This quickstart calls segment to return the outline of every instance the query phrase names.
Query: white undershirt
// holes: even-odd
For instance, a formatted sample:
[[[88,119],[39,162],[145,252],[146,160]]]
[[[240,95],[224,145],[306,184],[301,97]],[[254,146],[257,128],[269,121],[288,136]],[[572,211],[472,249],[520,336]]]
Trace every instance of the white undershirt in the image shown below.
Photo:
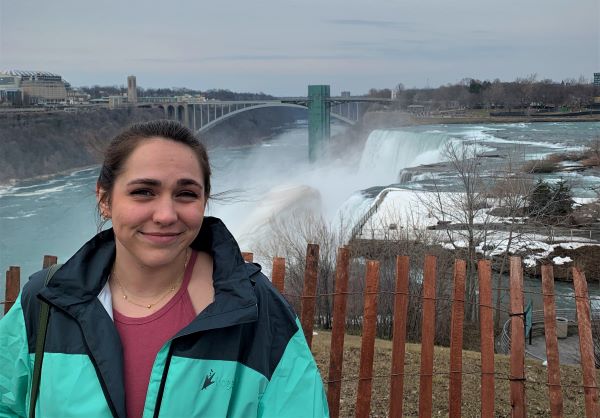
[[[111,290],[109,284],[109,280],[107,280],[103,288],[97,297],[100,302],[103,306],[113,321],[114,321],[113,315],[112,296]]]

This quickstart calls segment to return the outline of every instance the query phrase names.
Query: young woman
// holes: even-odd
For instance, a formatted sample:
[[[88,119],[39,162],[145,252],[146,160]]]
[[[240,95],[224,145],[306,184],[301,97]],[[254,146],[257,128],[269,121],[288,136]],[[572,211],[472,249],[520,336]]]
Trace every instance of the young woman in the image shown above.
[[[219,219],[203,216],[210,193],[210,169],[206,150],[188,129],[172,121],[156,121],[132,126],[111,141],[97,183],[98,208],[102,218],[111,221],[113,227],[96,235],[59,269],[46,287],[44,270],[33,275],[10,312],[0,322],[0,417],[24,417],[28,414],[40,303],[38,297],[51,306],[36,413],[38,417],[241,417],[328,417],[328,412],[321,379],[294,312],[270,284],[257,265],[244,262],[236,241]]]

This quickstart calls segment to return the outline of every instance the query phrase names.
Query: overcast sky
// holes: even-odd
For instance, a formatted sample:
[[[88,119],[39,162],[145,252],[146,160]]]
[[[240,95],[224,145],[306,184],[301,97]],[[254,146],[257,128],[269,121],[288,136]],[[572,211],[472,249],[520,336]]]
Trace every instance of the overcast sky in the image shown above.
[[[402,83],[407,87],[437,86],[457,82],[466,77],[508,81],[535,73],[541,79],[591,78],[593,73],[600,71],[600,0],[320,0],[175,0],[171,1],[135,0],[36,0],[0,0],[0,69],[43,70],[58,73],[74,85],[124,85],[128,74],[136,74],[139,87],[186,87],[203,90],[214,88],[266,93],[283,96],[306,94],[307,84],[330,84],[334,95],[345,89],[357,94],[367,92],[370,87],[383,88]]]

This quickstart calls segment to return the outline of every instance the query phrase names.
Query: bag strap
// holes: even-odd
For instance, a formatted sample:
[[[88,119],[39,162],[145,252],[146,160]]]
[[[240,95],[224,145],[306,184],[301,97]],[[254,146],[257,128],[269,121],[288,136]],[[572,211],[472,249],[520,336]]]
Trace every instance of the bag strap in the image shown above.
[[[29,412],[29,418],[35,418],[35,407],[38,395],[41,376],[41,372],[47,328],[49,320],[50,308],[48,304],[44,301],[40,300],[40,312],[36,342],[34,367],[32,381],[32,387]],[[63,264],[55,264],[48,269],[44,284],[44,286],[47,286],[53,276],[62,265]]]

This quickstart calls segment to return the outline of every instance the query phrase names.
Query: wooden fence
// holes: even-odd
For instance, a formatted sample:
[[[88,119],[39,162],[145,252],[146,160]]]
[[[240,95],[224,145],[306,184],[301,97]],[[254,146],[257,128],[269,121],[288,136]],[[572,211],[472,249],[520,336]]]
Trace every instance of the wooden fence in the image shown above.
[[[527,417],[525,390],[527,379],[525,365],[525,319],[523,289],[523,269],[520,257],[512,257],[510,264],[510,310],[511,332],[509,385],[510,389],[511,417]],[[350,261],[349,249],[339,248],[337,256],[333,302],[333,326],[331,332],[329,372],[326,379],[328,400],[331,416],[339,418],[347,302]],[[396,262],[392,356],[389,378],[390,391],[389,417],[403,417],[403,403],[406,332],[409,291],[409,258],[398,255]],[[491,261],[481,259],[478,263],[480,336],[481,344],[481,395],[480,416],[486,418],[495,416],[495,384],[498,377],[495,373]],[[379,261],[367,261],[364,294],[364,307],[358,388],[354,416],[361,418],[370,417],[379,275]],[[419,380],[419,417],[432,417],[432,400],[436,292],[436,257],[426,256],[423,270],[421,357]],[[598,393],[592,336],[591,315],[586,279],[583,272],[573,267],[573,273],[583,382],[579,387],[584,389],[586,418],[599,417]],[[456,260],[453,273],[453,299],[450,325],[451,330],[448,402],[449,418],[461,417],[463,386],[462,359],[466,264],[464,260]],[[563,393],[561,384],[556,325],[556,315],[553,270],[552,266],[547,265],[542,267],[545,336],[547,359],[547,377],[548,401],[552,417],[563,417]],[[301,322],[309,347],[312,343],[316,298],[319,246],[308,244],[303,293],[301,297]],[[20,271],[18,267],[10,267],[6,274],[6,290],[5,313],[12,305],[19,293]],[[273,260],[272,283],[285,296],[285,259],[277,257]],[[43,266],[48,266],[56,262],[56,257],[45,256]],[[251,262],[253,257],[251,253],[243,253],[244,259]]]

